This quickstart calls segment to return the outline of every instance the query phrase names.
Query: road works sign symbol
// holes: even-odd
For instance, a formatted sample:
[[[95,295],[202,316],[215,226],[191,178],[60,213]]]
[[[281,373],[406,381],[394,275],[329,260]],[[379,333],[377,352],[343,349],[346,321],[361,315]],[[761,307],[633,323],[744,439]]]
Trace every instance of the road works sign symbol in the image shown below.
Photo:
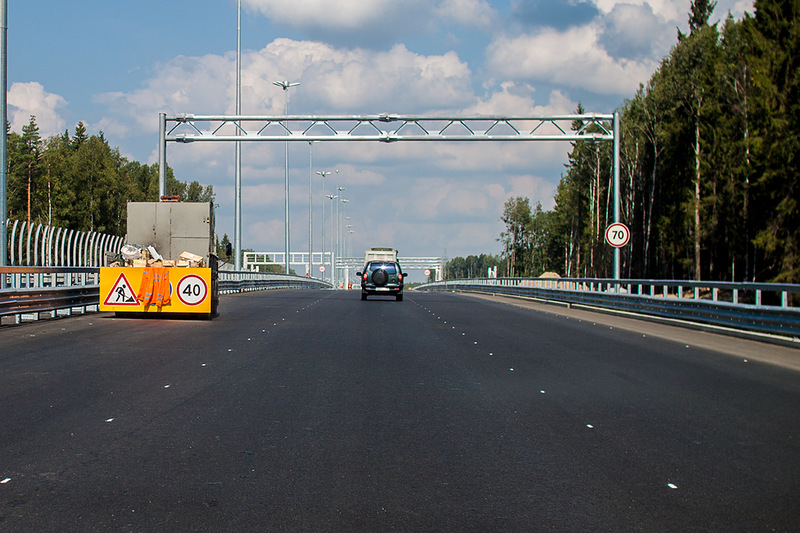
[[[111,289],[103,303],[104,305],[123,306],[131,306],[138,307],[139,303],[129,281],[128,281],[123,272],[121,273]]]
[[[624,223],[613,223],[606,228],[605,236],[606,242],[613,247],[621,248],[627,245],[630,239],[630,230]]]
[[[177,285],[177,295],[180,301],[185,304],[191,306],[197,305],[201,303],[206,299],[208,292],[208,288],[206,282],[199,276],[192,274],[180,279]]]

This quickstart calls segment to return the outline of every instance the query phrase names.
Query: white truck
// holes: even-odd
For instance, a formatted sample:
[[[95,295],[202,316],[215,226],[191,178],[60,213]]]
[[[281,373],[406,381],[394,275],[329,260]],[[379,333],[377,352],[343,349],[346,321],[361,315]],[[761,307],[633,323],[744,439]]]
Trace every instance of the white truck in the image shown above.
[[[397,250],[390,247],[373,247],[365,251],[365,264],[371,261],[397,261]]]

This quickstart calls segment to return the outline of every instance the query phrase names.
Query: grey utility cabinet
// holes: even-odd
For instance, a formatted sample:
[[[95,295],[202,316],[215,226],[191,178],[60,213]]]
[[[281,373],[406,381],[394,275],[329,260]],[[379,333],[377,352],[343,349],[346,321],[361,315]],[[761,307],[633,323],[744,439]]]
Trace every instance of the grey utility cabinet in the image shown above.
[[[152,245],[164,259],[177,260],[182,252],[189,252],[203,257],[207,265],[210,264],[210,256],[214,251],[214,212],[212,203],[152,202],[128,202],[127,207],[127,242],[145,246]]]

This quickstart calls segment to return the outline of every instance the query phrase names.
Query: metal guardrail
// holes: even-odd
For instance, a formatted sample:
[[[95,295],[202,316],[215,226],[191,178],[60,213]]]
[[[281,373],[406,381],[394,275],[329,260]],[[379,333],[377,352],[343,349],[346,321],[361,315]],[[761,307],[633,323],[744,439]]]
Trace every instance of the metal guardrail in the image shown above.
[[[704,282],[669,280],[629,280],[566,278],[552,279],[528,278],[466,279],[428,283],[414,289],[425,291],[462,291],[515,296],[629,312],[652,316],[685,320],[733,328],[746,331],[776,334],[784,336],[800,337],[800,308],[791,303],[798,300],[800,284]]]
[[[96,267],[0,267],[0,317],[13,317],[13,322],[19,324],[25,319],[39,319],[43,313],[53,317],[65,314],[84,313],[98,310],[100,269]],[[219,285],[221,294],[273,289],[331,288],[331,284],[316,279],[265,273],[220,271]]]
[[[281,274],[263,273],[248,271],[219,271],[219,284],[220,294],[227,294],[262,290],[281,289],[319,289],[332,288],[332,284],[313,278],[308,278]]]
[[[0,267],[0,317],[13,315],[15,323],[21,323],[23,316],[29,315],[38,320],[40,313],[47,313],[52,317],[59,315],[61,310],[70,315],[77,311],[84,313],[90,310],[96,311],[99,303],[99,268],[93,267]]]

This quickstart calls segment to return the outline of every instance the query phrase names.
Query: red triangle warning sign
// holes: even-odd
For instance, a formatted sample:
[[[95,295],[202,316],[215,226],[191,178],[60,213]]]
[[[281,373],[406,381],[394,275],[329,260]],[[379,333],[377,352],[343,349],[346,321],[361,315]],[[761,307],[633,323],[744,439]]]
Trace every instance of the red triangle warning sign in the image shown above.
[[[102,305],[113,306],[132,306],[137,307],[140,305],[132,288],[130,283],[125,276],[124,273],[121,273],[106,297]]]

